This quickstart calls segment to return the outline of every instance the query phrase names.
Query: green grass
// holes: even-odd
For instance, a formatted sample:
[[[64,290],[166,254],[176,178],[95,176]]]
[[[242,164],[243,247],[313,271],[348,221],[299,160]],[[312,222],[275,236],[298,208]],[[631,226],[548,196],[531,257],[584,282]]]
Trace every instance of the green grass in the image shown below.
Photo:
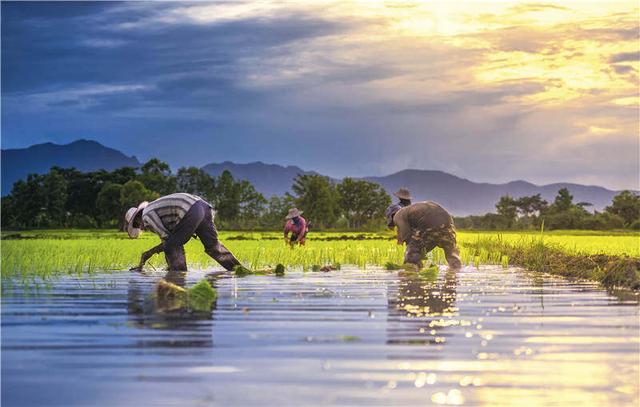
[[[124,233],[111,230],[38,230],[25,232],[3,231],[1,245],[2,279],[30,280],[35,277],[44,278],[58,274],[83,273],[126,270],[138,262],[140,254],[157,243],[159,239],[150,233],[144,233],[140,239],[130,241]],[[280,232],[240,232],[228,231],[220,233],[221,241],[250,269],[274,267],[278,264],[309,270],[315,265],[355,265],[362,268],[374,265],[402,264],[404,247],[395,244],[393,232],[367,233],[310,233],[307,246],[291,249],[285,245]],[[577,256],[602,254],[640,258],[640,233],[598,234],[594,232],[555,231],[550,233],[524,232],[457,232],[463,262],[468,265],[495,264],[506,267],[514,256],[511,248],[526,247],[542,238],[545,245],[550,245],[558,251]],[[189,268],[201,268],[220,267],[204,253],[200,241],[192,239],[186,246]],[[164,255],[157,255],[148,262],[148,268],[165,269]],[[432,263],[445,264],[444,253],[439,248],[432,252]],[[481,244],[488,239],[496,239],[500,244]]]

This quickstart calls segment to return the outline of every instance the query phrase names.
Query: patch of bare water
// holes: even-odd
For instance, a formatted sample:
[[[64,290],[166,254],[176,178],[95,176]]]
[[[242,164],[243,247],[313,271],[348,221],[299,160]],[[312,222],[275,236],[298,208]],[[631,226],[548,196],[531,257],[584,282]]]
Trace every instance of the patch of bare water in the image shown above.
[[[216,279],[219,301],[211,314],[160,314],[149,296],[161,275],[107,274],[84,279],[64,278],[53,283],[50,289],[37,292],[9,289],[2,296],[2,406],[278,405],[614,405],[639,405],[639,309],[636,295],[612,295],[593,284],[571,282],[555,277],[530,274],[520,270],[483,267],[465,269],[456,274],[441,270],[437,282],[387,271],[346,269],[325,273],[288,273],[285,277],[261,276]],[[193,284],[205,275],[192,271],[186,284]]]

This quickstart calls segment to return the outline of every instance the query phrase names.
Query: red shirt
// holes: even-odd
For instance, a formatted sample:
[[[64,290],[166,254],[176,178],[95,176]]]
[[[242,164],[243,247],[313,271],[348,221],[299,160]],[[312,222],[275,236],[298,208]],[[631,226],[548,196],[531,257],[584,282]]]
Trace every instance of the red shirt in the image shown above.
[[[305,234],[307,230],[306,223],[305,219],[301,216],[296,217],[298,221],[297,223],[292,219],[287,220],[284,230],[284,236],[287,238],[290,232],[294,235],[297,235],[297,240],[303,240]]]

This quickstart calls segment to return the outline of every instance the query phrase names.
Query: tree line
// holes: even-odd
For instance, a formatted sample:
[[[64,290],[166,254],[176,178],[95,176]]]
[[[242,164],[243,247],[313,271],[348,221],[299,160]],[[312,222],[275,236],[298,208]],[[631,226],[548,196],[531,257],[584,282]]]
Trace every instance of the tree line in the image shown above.
[[[385,225],[384,212],[392,199],[378,183],[350,178],[337,182],[321,175],[301,174],[296,177],[289,193],[267,199],[248,181],[235,179],[229,171],[222,172],[217,178],[196,167],[181,167],[173,174],[168,164],[155,158],[146,162],[139,168],[125,167],[110,171],[81,172],[75,169],[53,167],[47,174],[30,174],[26,180],[17,181],[8,196],[2,197],[1,225],[6,228],[70,228],[123,227],[123,214],[128,208],[164,195],[179,191],[199,195],[214,205],[217,213],[216,222],[220,227],[230,229],[276,229],[282,227],[284,218],[291,207],[299,207],[313,229],[382,230]],[[591,213],[587,209],[591,204],[584,202],[575,203],[568,189],[562,188],[552,203],[545,201],[539,194],[517,198],[502,196],[496,205],[496,213],[454,218],[458,229],[499,230],[539,229],[544,222],[545,229],[590,229],[599,230],[629,228],[640,229],[640,196],[630,191],[624,191],[614,197],[612,204],[603,211]]]
[[[614,197],[611,204],[601,212],[597,211],[591,212],[587,210],[593,204],[586,202],[573,203],[573,197],[567,188],[562,188],[558,192],[553,202],[549,203],[538,194],[516,198],[506,195],[501,197],[495,206],[496,212],[478,216],[456,217],[455,222],[457,227],[461,229],[494,230],[516,230],[539,229],[544,225],[544,229],[573,229],[606,230],[627,228],[636,230],[640,230],[640,196],[633,192],[627,190],[621,192]]]
[[[383,227],[385,210],[392,200],[380,185],[367,181],[347,178],[337,183],[324,176],[303,174],[296,177],[292,186],[292,194],[288,193],[283,196],[273,196],[267,199],[248,181],[235,179],[229,171],[224,171],[217,177],[213,177],[198,167],[181,167],[173,174],[168,164],[154,158],[145,163],[139,168],[125,167],[110,171],[81,172],[75,169],[52,167],[47,174],[30,174],[27,179],[15,182],[10,194],[2,198],[2,228],[70,228],[123,227],[123,215],[128,208],[173,192],[186,192],[198,195],[212,203],[216,209],[216,223],[223,228],[234,229],[267,229],[280,228],[289,209],[295,206],[303,210],[312,227],[321,229],[332,228],[367,230],[376,230]]]

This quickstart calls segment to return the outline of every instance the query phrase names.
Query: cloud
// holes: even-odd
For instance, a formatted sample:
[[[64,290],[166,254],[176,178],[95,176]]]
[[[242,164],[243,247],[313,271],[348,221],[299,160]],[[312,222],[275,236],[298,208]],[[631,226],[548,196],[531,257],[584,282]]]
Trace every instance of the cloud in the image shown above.
[[[630,5],[596,5],[559,2],[519,4],[496,2],[476,11],[461,3],[383,3],[342,1],[309,3],[273,2],[238,3],[129,2],[80,7],[73,3],[36,7],[27,3],[2,3],[2,133],[5,146],[19,146],[56,137],[53,141],[68,141],[80,136],[99,140],[144,158],[155,154],[175,165],[200,165],[215,161],[263,161],[293,164],[332,175],[379,175],[409,167],[447,170],[474,180],[506,181],[518,178],[541,182],[589,179],[617,188],[636,184],[634,146],[637,152],[637,14]],[[155,148],[151,153],[146,147],[152,140]]]

